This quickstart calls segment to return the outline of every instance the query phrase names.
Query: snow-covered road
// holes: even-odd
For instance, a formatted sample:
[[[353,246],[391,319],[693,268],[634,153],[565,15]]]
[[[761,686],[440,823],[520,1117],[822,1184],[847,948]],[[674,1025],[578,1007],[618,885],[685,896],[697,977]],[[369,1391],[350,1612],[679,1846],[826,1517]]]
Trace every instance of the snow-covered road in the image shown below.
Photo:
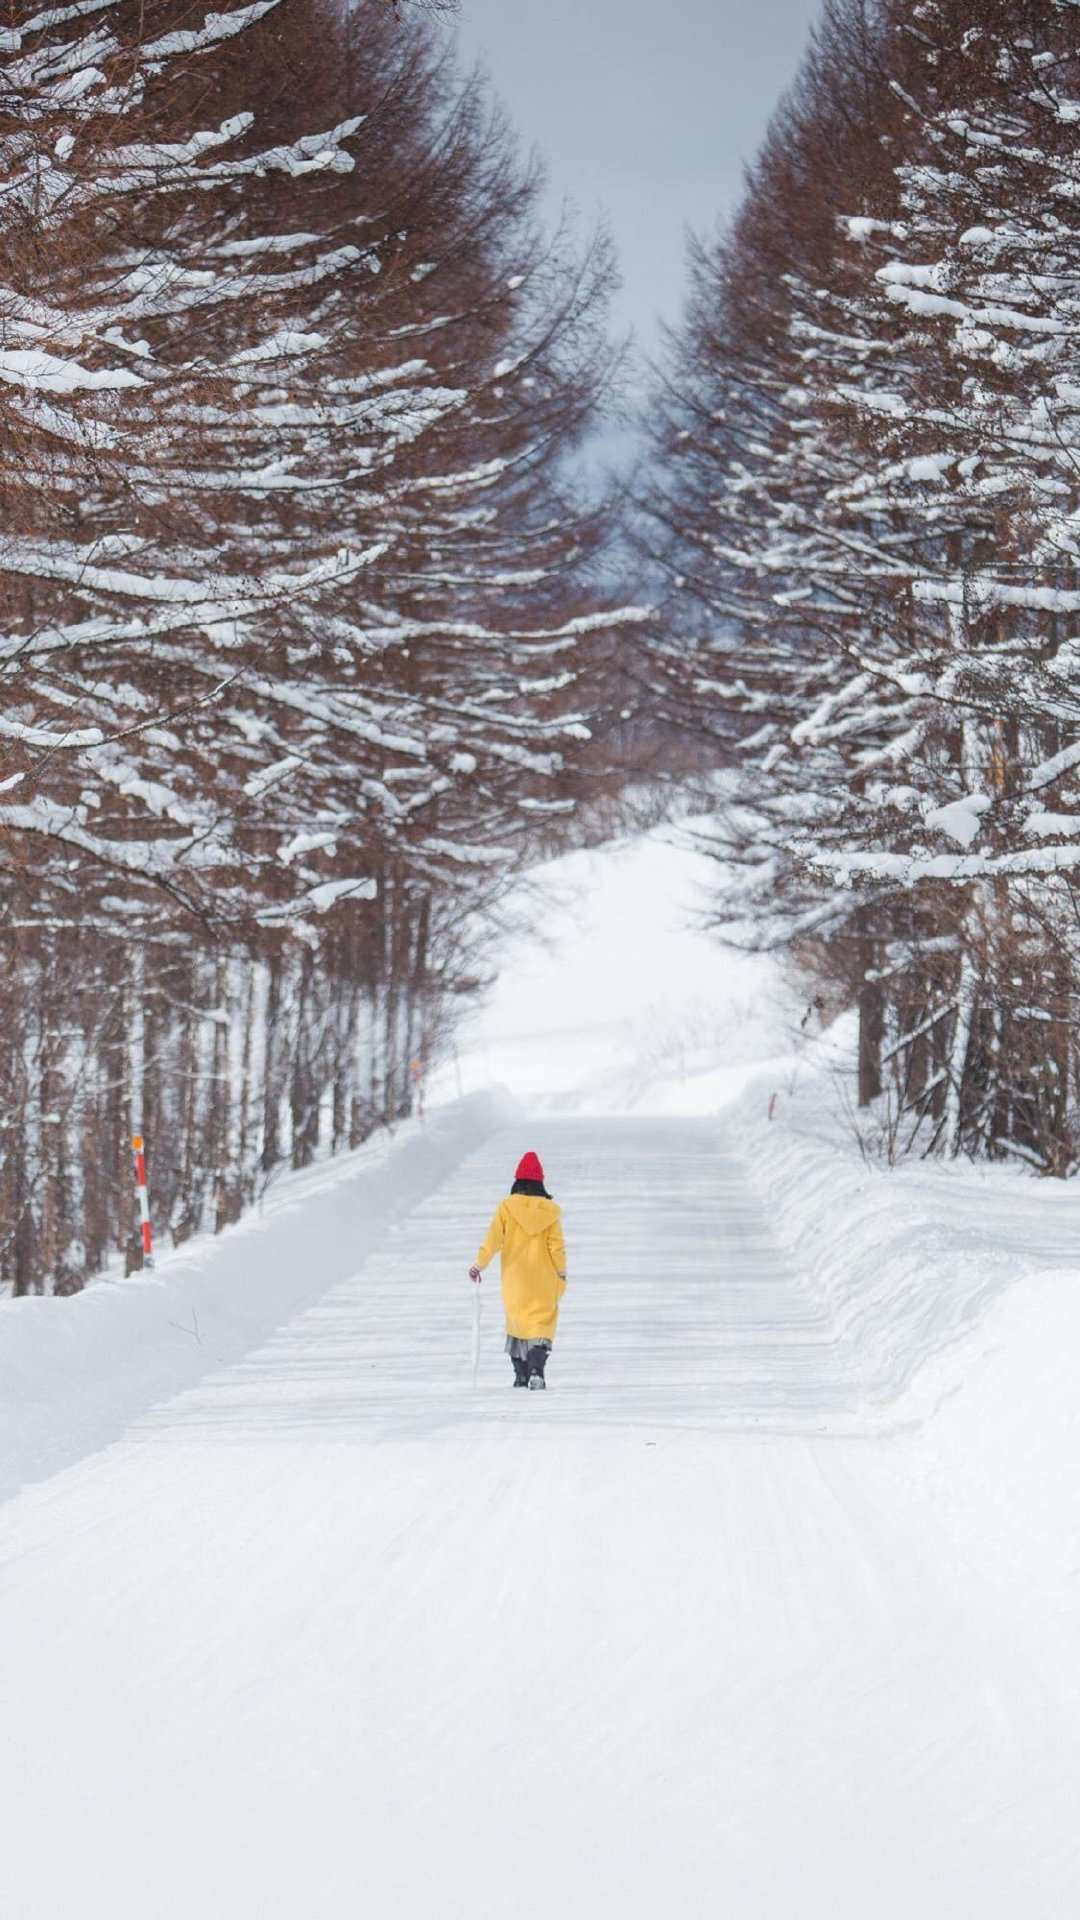
[[[547,1119],[496,1131],[407,1215],[358,1271],[251,1354],[138,1420],[119,1442],[0,1507],[0,1910],[7,1920],[344,1920],[693,1917],[1055,1920],[1076,1909],[1080,1880],[1073,1802],[1080,1757],[1080,1703],[1062,1665],[1076,1617],[1033,1609],[1029,1587],[1000,1576],[922,1484],[931,1470],[919,1439],[829,1434],[834,1415],[849,1423],[861,1384],[819,1305],[780,1251],[736,1153],[716,1121]],[[512,1394],[493,1286],[487,1283],[482,1376],[470,1383],[467,1263],[522,1147],[538,1146],[566,1212],[573,1275],[547,1397]]]

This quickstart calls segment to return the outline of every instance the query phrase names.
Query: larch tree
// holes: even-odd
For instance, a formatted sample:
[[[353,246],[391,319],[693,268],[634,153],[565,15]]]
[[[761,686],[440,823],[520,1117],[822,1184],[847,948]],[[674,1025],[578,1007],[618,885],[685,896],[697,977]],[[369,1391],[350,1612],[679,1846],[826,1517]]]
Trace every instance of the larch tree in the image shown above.
[[[860,1009],[859,1090],[867,1104],[888,1084],[902,1142],[1018,1155],[1057,1172],[1075,1164],[1075,673],[1069,628],[1075,600],[1076,15],[1056,0],[1017,5],[853,1],[831,8],[796,92],[777,120],[731,234],[696,257],[692,300],[660,409],[660,479],[646,503],[660,560],[676,583],[660,659],[741,775],[718,828],[724,854],[741,853],[753,884],[723,896],[721,914],[749,917],[751,939],[784,939]]]
[[[0,1049],[0,1272],[17,1289],[76,1286],[120,1245],[134,1264],[126,1136],[146,1133],[158,1216],[176,1237],[232,1219],[276,1165],[349,1144],[408,1110],[471,978],[478,920],[534,845],[551,846],[594,779],[592,733],[621,629],[637,615],[613,608],[599,575],[610,510],[574,496],[567,461],[601,405],[614,367],[602,324],[610,255],[539,233],[536,179],[479,82],[459,79],[443,41],[376,0],[343,11],[311,0],[154,9],[89,3],[27,17],[10,42],[9,267],[1,336],[10,510],[0,561],[5,590],[6,764],[0,769],[8,990],[31,1014]]]

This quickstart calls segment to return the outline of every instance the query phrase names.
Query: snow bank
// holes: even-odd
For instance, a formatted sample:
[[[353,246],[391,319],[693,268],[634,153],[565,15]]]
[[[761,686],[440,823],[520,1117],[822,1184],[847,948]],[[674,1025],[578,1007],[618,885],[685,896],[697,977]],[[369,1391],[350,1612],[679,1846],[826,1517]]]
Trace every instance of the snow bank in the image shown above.
[[[947,1352],[929,1363],[915,1385],[922,1406],[934,1409],[934,1418],[906,1438],[905,1464],[982,1581],[1001,1592],[1032,1595],[1032,1615],[1043,1633],[1059,1628],[1064,1646],[1057,1670],[1075,1708],[1080,1709],[1080,1663],[1076,1662],[1077,1580],[1080,1569],[1080,1515],[1075,1492],[1077,1463],[1080,1459],[1080,1397],[1075,1386],[1080,1349],[1080,1272],[1073,1268],[1040,1273],[1005,1291],[958,1353]]]
[[[861,1155],[842,1078],[826,1042],[780,1075],[764,1071],[722,1119],[722,1127],[768,1210],[774,1232],[811,1291],[835,1368],[853,1387],[847,1411],[840,1397],[818,1429],[835,1443],[834,1460],[845,1459],[843,1435],[880,1434],[872,1459],[874,1526],[885,1512],[913,1557],[933,1542],[945,1594],[965,1593],[972,1660],[1002,1725],[1021,1743],[1024,1691],[1040,1713],[1080,1719],[1080,1664],[1076,1659],[1080,1518],[1075,1489],[1080,1450],[1080,1397],[1076,1389],[1080,1334],[1080,1186],[1035,1178],[1014,1165],[906,1162],[891,1169]],[[1039,1751],[1032,1754],[1031,1803],[1041,1802],[1049,1775]],[[839,1057],[851,1060],[850,1034],[840,1029]],[[1031,1911],[1056,1914],[1061,1906],[1053,1895]],[[899,1587],[904,1579],[898,1565],[888,1578]],[[1048,1751],[1057,1738],[1046,1719]]]
[[[442,1182],[463,1157],[482,1141],[508,1110],[506,1097],[487,1091],[445,1108],[423,1124],[413,1121],[378,1136],[355,1152],[278,1180],[245,1219],[219,1236],[202,1235],[159,1257],[155,1273],[95,1281],[74,1298],[0,1299],[0,1501],[28,1482],[46,1477],[115,1439],[130,1422],[156,1403],[189,1388],[218,1367],[233,1362],[355,1270],[380,1244],[392,1224]]]
[[[864,1404],[850,1416],[830,1417],[823,1430],[832,1435],[878,1429],[888,1443],[876,1451],[877,1505],[917,1548],[936,1538],[943,1579],[952,1594],[967,1589],[971,1645],[996,1711],[1020,1739],[1016,1708],[1001,1706],[1013,1685],[1074,1723],[1080,1715],[1080,1664],[1076,1659],[1080,1562],[1080,1512],[1075,1491],[1080,1449],[1080,1398],[1076,1386],[1080,1337],[1080,1187],[1033,1177],[1018,1167],[909,1162],[892,1169],[863,1161],[831,1077],[819,1067],[798,1069],[768,1110],[772,1092],[764,1077],[726,1121],[757,1189],[768,1200],[775,1230],[812,1285],[830,1337],[863,1375]],[[1031,1908],[1046,1915],[1063,1910],[1055,1897]],[[986,1640],[1004,1631],[1005,1641],[990,1657]],[[1032,1803],[1045,1790],[1032,1782]],[[1056,1738],[1047,1724],[1047,1752]]]
[[[823,1339],[832,1343],[859,1397],[850,1414],[830,1420],[829,1430],[923,1423],[977,1364],[988,1314],[1007,1293],[1017,1296],[1012,1318],[993,1325],[1019,1327],[1029,1315],[1037,1321],[1043,1294],[1021,1285],[1041,1273],[1071,1266],[1075,1285],[1080,1275],[1080,1188],[1034,1178],[1016,1166],[906,1161],[892,1168],[862,1153],[839,1062],[852,1058],[853,1036],[846,1021],[780,1074],[764,1069],[723,1119],[725,1135],[743,1160],[748,1182],[765,1204],[776,1237],[815,1299]]]

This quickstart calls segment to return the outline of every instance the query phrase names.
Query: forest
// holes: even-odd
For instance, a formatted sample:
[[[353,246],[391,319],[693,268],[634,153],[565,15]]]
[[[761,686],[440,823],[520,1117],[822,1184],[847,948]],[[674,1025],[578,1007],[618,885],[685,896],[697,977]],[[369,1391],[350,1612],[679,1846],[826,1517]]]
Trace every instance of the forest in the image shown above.
[[[276,1171],[352,1145],[411,1111],[483,972],[483,931],[515,873],[611,827],[646,789],[675,813],[708,796],[717,942],[783,949],[821,1015],[857,1010],[856,1094],[881,1151],[1006,1156],[1061,1176],[1080,1161],[1080,361],[1080,11],[1072,0],[828,0],[796,85],[778,108],[734,219],[692,242],[684,313],[653,368],[628,361],[606,318],[617,263],[607,240],[547,215],[541,179],[484,80],[461,69],[435,9],[369,0],[79,0],[46,8],[12,1],[0,33],[2,711],[0,715],[0,1287],[70,1293],[111,1264],[140,1266],[131,1138],[146,1137],[156,1230],[167,1245],[234,1221]],[[634,406],[644,449],[631,482],[599,482],[586,455],[606,417]]]
[[[4,35],[2,195],[3,680],[0,852],[4,1015],[0,1062],[0,1277],[14,1292],[74,1290],[116,1255],[138,1267],[131,1137],[146,1137],[156,1229],[166,1243],[234,1220],[272,1171],[357,1142],[410,1109],[459,998],[474,983],[478,919],[513,870],[605,790],[604,720],[623,622],[603,570],[611,501],[573,486],[569,460],[602,402],[617,365],[602,324],[610,250],[538,223],[539,180],[482,82],[459,74],[447,43],[420,14],[368,0],[344,12],[329,0],[260,0],[211,12],[186,0],[82,0],[43,11],[16,6]]]
[[[829,0],[797,84],[777,113],[731,226],[694,246],[687,309],[656,388],[639,540],[663,579],[648,678],[656,709],[733,776],[709,837],[736,884],[718,891],[714,917],[725,938],[787,949],[825,1012],[858,1008],[857,1095],[889,1160],[910,1151],[1016,1158],[1046,1174],[1074,1171],[1080,1142],[1080,640],[1080,363],[1080,13],[1071,0]]]

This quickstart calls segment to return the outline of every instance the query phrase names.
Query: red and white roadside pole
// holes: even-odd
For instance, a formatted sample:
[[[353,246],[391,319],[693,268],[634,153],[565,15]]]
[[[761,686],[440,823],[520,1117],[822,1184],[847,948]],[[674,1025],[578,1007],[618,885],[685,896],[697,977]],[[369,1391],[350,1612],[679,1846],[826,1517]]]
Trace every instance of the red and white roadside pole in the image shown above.
[[[133,1134],[132,1139],[136,1184],[139,1206],[144,1268],[153,1269],[153,1242],[147,1189],[144,1141],[142,1134]]]

